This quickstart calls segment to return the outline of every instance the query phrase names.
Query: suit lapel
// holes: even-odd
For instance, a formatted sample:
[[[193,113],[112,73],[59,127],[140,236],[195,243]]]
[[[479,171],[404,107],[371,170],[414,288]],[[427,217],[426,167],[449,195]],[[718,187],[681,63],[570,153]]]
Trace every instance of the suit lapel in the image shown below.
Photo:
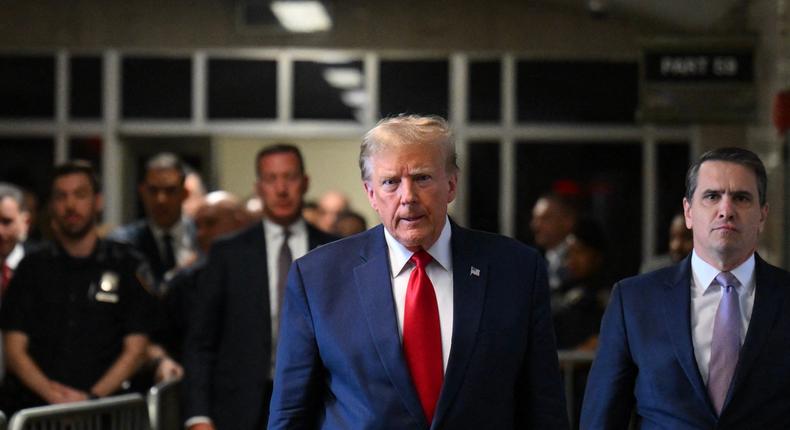
[[[382,225],[380,225],[367,233],[370,238],[365,249],[361,253],[362,263],[353,269],[356,285],[362,307],[376,350],[389,377],[405,405],[417,423],[425,423],[425,419],[419,399],[403,355],[398,328],[395,303],[393,299],[388,254]]]
[[[473,352],[476,341],[483,308],[488,266],[488,261],[469,250],[477,249],[473,244],[467,243],[467,232],[453,223],[451,241],[453,264],[453,325],[452,344],[442,389],[440,395],[433,424],[436,428],[446,414],[465,378],[469,360]]]
[[[254,227],[248,233],[250,244],[248,248],[252,254],[249,262],[252,266],[251,272],[253,275],[249,285],[255,285],[262,281],[263,285],[253,288],[255,303],[262,303],[264,315],[271,316],[271,311],[269,287],[268,266],[265,235],[263,224],[261,221]],[[271,332],[271,319],[269,316],[267,325]]]
[[[149,261],[157,278],[157,282],[161,281],[165,271],[163,264],[163,259],[160,253],[159,248],[150,225],[147,222],[142,225],[141,245],[140,245],[145,255],[152,256],[156,256]]]
[[[766,341],[770,337],[772,327],[785,300],[785,286],[770,273],[773,269],[755,253],[755,295],[752,313],[747,334],[740,352],[738,362],[731,387],[724,408],[748,375],[750,370]]]
[[[676,356],[682,368],[698,397],[707,405],[709,413],[715,415],[714,411],[704,384],[695,358],[690,324],[691,314],[690,308],[691,260],[688,256],[678,267],[675,277],[669,281],[665,288],[664,313],[664,320],[667,326],[668,336],[671,341]]]

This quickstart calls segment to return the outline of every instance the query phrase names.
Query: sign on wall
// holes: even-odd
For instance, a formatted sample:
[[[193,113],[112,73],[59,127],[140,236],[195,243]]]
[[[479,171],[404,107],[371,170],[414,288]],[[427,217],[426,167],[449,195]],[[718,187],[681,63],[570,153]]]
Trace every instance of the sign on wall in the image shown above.
[[[678,40],[647,43],[643,49],[640,66],[640,102],[639,117],[642,121],[690,123],[711,122],[747,122],[754,118],[756,103],[756,94],[753,44],[749,42],[723,40],[698,42]]]

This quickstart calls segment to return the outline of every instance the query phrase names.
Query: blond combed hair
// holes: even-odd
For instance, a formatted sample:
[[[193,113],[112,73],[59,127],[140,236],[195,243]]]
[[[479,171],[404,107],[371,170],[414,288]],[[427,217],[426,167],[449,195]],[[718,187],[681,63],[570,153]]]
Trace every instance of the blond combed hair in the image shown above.
[[[376,126],[364,135],[360,149],[359,163],[362,180],[369,180],[371,172],[370,161],[371,157],[384,149],[403,145],[424,144],[439,145],[445,157],[445,168],[448,173],[456,172],[458,168],[454,139],[449,125],[445,119],[436,115],[402,115],[380,119]]]

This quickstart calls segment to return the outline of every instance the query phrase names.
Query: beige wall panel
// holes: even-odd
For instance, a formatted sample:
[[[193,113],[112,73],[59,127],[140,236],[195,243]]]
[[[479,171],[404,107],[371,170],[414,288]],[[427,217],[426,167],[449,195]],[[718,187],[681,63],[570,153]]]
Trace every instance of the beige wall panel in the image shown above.
[[[346,193],[351,201],[352,208],[366,218],[369,227],[378,224],[377,216],[370,206],[362,188],[357,161],[359,150],[359,141],[311,140],[275,140],[228,137],[218,137],[213,141],[216,164],[218,186],[245,198],[252,193],[255,174],[253,169],[255,156],[258,150],[271,143],[285,141],[297,145],[303,153],[308,174],[310,178],[310,186],[306,196],[306,200],[316,200],[327,190],[338,190]]]

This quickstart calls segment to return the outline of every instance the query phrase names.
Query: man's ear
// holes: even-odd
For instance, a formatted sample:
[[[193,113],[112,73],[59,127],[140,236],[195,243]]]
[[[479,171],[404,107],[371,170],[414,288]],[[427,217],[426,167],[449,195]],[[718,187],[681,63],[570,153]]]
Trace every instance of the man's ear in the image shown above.
[[[363,187],[365,191],[367,198],[368,196],[369,203],[374,210],[378,210],[375,202],[375,198],[374,191],[372,186],[367,180],[363,181]]]
[[[688,199],[684,197],[683,200],[684,216],[685,220],[685,224],[688,229],[692,229],[691,203]]]
[[[307,192],[309,190],[310,178],[307,174],[303,174],[302,186],[301,195],[304,196]]]
[[[104,209],[104,201],[103,196],[101,193],[97,193],[94,197],[94,203],[97,210],[100,211]]]

